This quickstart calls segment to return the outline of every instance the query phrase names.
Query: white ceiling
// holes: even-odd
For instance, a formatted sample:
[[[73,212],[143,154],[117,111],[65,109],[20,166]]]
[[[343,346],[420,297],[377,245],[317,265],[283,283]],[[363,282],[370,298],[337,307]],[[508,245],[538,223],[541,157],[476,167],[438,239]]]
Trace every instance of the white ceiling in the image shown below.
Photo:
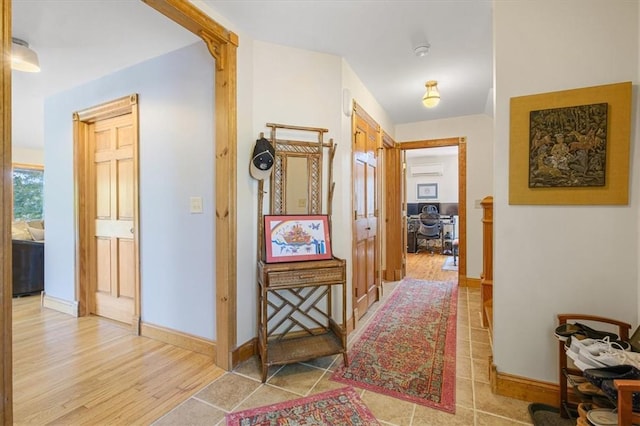
[[[259,40],[342,56],[373,94],[396,124],[492,112],[492,0],[201,0],[204,9],[211,8],[237,25],[238,31]],[[42,72],[36,74],[13,72],[13,139],[16,146],[42,147],[42,128],[32,124],[41,122],[44,97],[95,79],[115,71],[195,42],[197,38],[138,0],[13,0],[13,36],[26,40],[39,55]],[[426,109],[421,104],[425,80],[438,80],[442,100],[436,108]],[[413,48],[426,43],[432,46],[426,57],[414,56]]]

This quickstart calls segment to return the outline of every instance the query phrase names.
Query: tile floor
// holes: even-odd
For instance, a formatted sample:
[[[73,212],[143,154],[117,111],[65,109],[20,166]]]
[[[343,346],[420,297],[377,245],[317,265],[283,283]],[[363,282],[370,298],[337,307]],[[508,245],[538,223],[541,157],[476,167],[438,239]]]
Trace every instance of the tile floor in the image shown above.
[[[457,425],[492,426],[532,424],[527,409],[529,403],[492,394],[489,383],[488,358],[491,352],[491,341],[488,332],[481,327],[480,308],[480,293],[478,289],[460,288],[458,293],[457,342],[456,414],[450,414],[366,390],[359,390],[360,396],[382,425]],[[318,359],[310,362],[270,368],[267,383],[261,384],[259,360],[254,357],[238,366],[234,371],[225,374],[189,399],[155,422],[155,426],[176,425],[224,425],[226,413],[277,403],[345,386],[340,383],[328,380],[334,368],[342,358],[337,356]],[[387,283],[385,287],[385,296],[381,302],[373,306],[369,313],[360,322],[358,328],[349,338],[350,344],[356,339],[371,317],[392,291],[395,283]]]

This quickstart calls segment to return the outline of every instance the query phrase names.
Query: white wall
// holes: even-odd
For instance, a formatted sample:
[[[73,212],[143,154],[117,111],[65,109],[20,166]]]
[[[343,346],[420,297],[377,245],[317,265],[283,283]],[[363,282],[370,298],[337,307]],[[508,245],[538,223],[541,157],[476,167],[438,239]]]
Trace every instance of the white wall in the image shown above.
[[[335,255],[347,260],[348,302],[350,307],[351,287],[351,181],[351,118],[342,114],[342,88],[349,87],[355,99],[379,122],[390,123],[384,112],[348,66],[340,57],[292,48],[255,40],[245,36],[240,41],[238,68],[238,87],[245,87],[253,96],[250,115],[238,114],[238,129],[252,128],[252,134],[238,139],[238,275],[238,345],[256,337],[256,282],[255,271],[257,243],[257,195],[258,182],[251,178],[248,172],[249,159],[255,142],[261,131],[268,137],[270,129],[265,127],[266,123],[275,123],[327,128],[325,139],[333,138],[337,148],[333,171],[336,184],[333,207],[333,247]],[[269,194],[264,195],[265,206],[269,201]],[[266,180],[264,188],[268,191],[270,182]],[[241,245],[247,249],[242,252]]]
[[[540,0],[535,2],[517,1],[512,2],[494,1],[496,98],[494,168],[495,189],[494,326],[494,361],[499,372],[557,383],[557,342],[553,335],[558,313],[584,313],[614,318],[636,325],[638,320],[638,171],[633,165],[630,179],[630,204],[626,206],[512,206],[508,204],[509,172],[509,103],[511,97],[626,81],[638,82],[638,2],[589,0]],[[631,165],[639,164],[638,129],[632,131]],[[638,121],[637,85],[634,89],[634,128]]]
[[[494,138],[492,117],[484,115],[474,115],[454,118],[404,124],[395,126],[396,139],[400,142],[405,141],[434,139],[465,136],[467,140],[467,195],[466,199],[467,207],[467,277],[479,278],[482,271],[482,210],[476,203],[486,196],[493,194],[493,146]]]
[[[74,224],[72,112],[80,110],[133,93],[139,93],[140,153],[140,242],[142,321],[210,339],[215,339],[215,303],[214,206],[213,105],[213,61],[204,44],[200,42],[48,98],[45,103],[46,204],[47,242],[45,249],[45,291],[49,295],[66,300],[77,300],[74,291]],[[189,214],[189,200],[191,196],[203,196],[204,214]]]
[[[15,163],[31,164],[40,165],[44,165],[44,149],[37,149],[12,146],[12,162]]]
[[[254,39],[238,29],[234,23],[211,8],[209,4],[199,0],[193,0],[192,3],[227,29],[236,33],[239,39],[237,50],[237,207],[236,215],[237,229],[237,264],[236,268],[237,286],[237,301],[236,305],[237,317],[237,341],[239,345],[247,342],[256,337],[256,302],[257,224],[257,181],[249,175],[249,166],[254,143],[258,137],[259,131],[253,128],[254,100]],[[258,64],[256,72],[260,73],[266,64]]]
[[[248,174],[249,159],[255,142],[261,131],[269,136],[266,122],[328,128],[326,139],[333,138],[337,148],[333,167],[335,187],[332,222],[333,226],[333,246],[335,255],[347,260],[348,304],[350,308],[351,287],[351,118],[342,114],[342,92],[347,87],[354,98],[389,134],[393,135],[393,124],[386,113],[343,59],[336,56],[292,48],[256,40],[241,31],[235,24],[217,12],[205,2],[194,0],[194,4],[228,29],[239,35],[238,67],[238,188],[237,239],[238,243],[237,288],[237,343],[243,344],[256,336],[256,306],[257,218],[258,182]],[[268,191],[270,182],[266,180],[264,189]],[[269,194],[265,194],[264,201],[268,204]]]
[[[407,193],[407,202],[411,203],[424,202],[437,202],[458,203],[458,159],[457,155],[452,155],[432,156],[428,155],[428,149],[425,149],[425,156],[407,158],[407,175],[406,179]],[[413,175],[412,170],[414,166],[428,165],[429,164],[441,164],[443,172],[442,175],[438,176]],[[420,199],[417,198],[417,185],[432,183],[437,184],[437,198],[428,200]]]

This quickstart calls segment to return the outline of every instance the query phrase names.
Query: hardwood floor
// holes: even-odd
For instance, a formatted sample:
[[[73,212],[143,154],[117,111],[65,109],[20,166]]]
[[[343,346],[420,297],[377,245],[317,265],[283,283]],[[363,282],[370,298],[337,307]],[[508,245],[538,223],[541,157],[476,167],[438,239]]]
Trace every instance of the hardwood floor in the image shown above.
[[[39,295],[13,299],[14,425],[35,424],[93,425],[102,424],[150,424],[188,399],[225,372],[215,366],[213,360],[203,355],[147,338],[132,335],[129,328],[119,323],[95,316],[77,318],[48,309],[41,308]],[[422,253],[407,255],[407,276],[421,279],[436,280],[457,280],[457,272],[441,270],[446,256]]]
[[[442,265],[448,256],[437,254],[430,254],[426,252],[416,253],[407,253],[407,277],[429,280],[440,281],[445,281],[458,280],[458,271],[448,271],[442,270]]]
[[[14,424],[91,424],[150,424],[224,373],[209,357],[151,339],[132,335],[129,327],[95,316],[76,318],[48,309],[41,308],[39,295],[13,299]]]

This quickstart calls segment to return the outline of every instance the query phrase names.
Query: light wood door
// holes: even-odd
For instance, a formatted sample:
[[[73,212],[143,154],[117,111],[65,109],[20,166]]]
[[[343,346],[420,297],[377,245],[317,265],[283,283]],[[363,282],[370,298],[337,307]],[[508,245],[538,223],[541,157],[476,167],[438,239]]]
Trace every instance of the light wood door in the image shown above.
[[[136,139],[132,113],[99,121],[89,125],[92,187],[93,191],[92,208],[93,227],[91,235],[90,254],[89,308],[90,313],[123,322],[130,323],[134,317],[137,269],[138,269],[134,227],[135,219],[136,170],[134,158]]]
[[[355,120],[356,129],[354,136],[353,156],[354,160],[353,169],[354,212],[355,230],[353,263],[354,311],[356,319],[361,318],[378,298],[379,272],[378,234],[377,183],[377,161],[378,131],[364,118],[357,116]]]

